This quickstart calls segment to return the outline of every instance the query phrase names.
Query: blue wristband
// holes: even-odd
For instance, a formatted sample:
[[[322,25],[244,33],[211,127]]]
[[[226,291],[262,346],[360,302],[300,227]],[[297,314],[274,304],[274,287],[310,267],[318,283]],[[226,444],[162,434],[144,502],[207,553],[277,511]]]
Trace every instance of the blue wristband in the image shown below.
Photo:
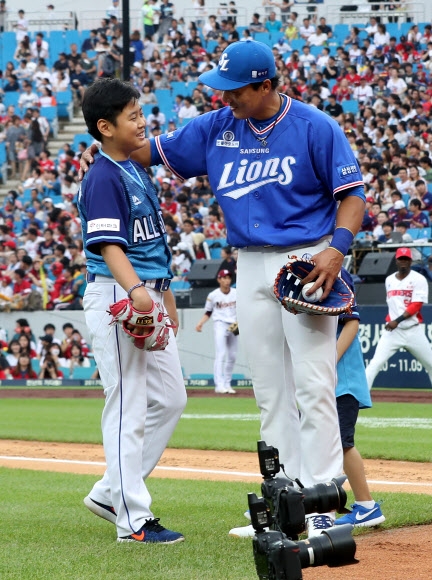
[[[344,256],[346,255],[352,243],[354,238],[354,234],[348,229],[343,227],[337,227],[333,235],[332,239],[330,243],[330,247],[331,247],[340,253]]]

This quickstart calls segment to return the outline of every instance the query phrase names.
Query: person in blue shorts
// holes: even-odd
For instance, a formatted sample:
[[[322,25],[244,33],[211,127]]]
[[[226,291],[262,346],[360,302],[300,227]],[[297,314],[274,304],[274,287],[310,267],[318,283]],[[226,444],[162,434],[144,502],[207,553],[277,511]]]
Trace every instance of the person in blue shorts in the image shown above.
[[[278,449],[288,477],[297,478],[306,486],[330,480],[342,472],[342,456],[335,397],[336,373],[336,318],[324,316],[294,315],[282,309],[273,292],[275,277],[291,256],[312,258],[316,265],[304,282],[316,281],[310,293],[323,286],[325,299],[340,270],[344,258],[361,224],[365,205],[364,187],[359,167],[347,140],[338,124],[319,110],[278,92],[279,81],[272,49],[263,43],[251,40],[231,43],[221,55],[217,66],[199,77],[200,82],[222,93],[224,108],[198,116],[181,128],[155,138],[134,153],[134,158],[144,166],[163,164],[176,176],[182,179],[207,175],[213,192],[225,218],[228,244],[239,249],[237,267],[237,308],[241,345],[247,359],[261,421],[261,438]],[[319,529],[309,529],[309,535],[314,535],[332,524],[331,517],[322,516]]]
[[[344,460],[344,470],[355,498],[355,502],[352,506],[352,512],[336,519],[335,525],[350,524],[359,527],[375,526],[385,521],[385,517],[382,513],[380,503],[373,501],[365,475],[363,460],[354,443],[355,426],[358,418],[359,409],[372,407],[372,402],[365,372],[364,362],[358,335],[360,319],[357,303],[355,302],[351,312],[339,316],[337,334],[337,377],[336,398]],[[354,292],[354,286],[351,275],[343,268],[341,274]]]
[[[87,266],[87,283],[83,303],[86,322],[92,342],[92,349],[104,390],[105,402],[102,418],[103,442],[107,468],[103,478],[96,483],[84,502],[91,512],[115,524],[118,542],[159,543],[173,544],[184,540],[183,534],[165,529],[151,511],[151,497],[145,482],[162,455],[186,404],[186,393],[173,329],[166,350],[150,351],[138,348],[118,324],[110,325],[111,317],[107,311],[110,305],[128,297],[137,311],[150,314],[155,303],[163,304],[171,319],[178,325],[174,296],[169,288],[172,275],[170,267],[171,255],[156,191],[143,167],[130,159],[131,153],[145,145],[145,121],[139,101],[139,91],[129,84],[116,79],[100,79],[91,85],[84,94],[82,109],[89,133],[102,144],[94,163],[81,184],[78,201]]]

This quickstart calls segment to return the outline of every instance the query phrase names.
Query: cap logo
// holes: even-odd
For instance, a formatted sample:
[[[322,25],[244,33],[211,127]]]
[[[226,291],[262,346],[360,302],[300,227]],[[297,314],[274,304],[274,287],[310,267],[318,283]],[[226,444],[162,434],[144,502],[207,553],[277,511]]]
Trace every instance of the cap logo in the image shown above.
[[[219,61],[219,66],[220,70],[225,72],[228,71],[228,64],[230,60],[227,55],[226,53],[223,53]]]

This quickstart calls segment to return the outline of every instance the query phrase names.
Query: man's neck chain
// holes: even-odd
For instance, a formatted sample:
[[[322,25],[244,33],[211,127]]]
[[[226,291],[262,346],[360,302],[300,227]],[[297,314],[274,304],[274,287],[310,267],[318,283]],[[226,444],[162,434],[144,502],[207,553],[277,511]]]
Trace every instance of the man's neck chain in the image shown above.
[[[259,141],[263,147],[267,147],[268,143],[268,140],[272,133],[276,125],[284,102],[282,97],[279,93],[280,105],[276,118],[267,129],[270,132],[266,136],[260,137],[256,135],[252,128],[253,125],[249,119],[246,119],[247,125],[249,129],[258,142]]]

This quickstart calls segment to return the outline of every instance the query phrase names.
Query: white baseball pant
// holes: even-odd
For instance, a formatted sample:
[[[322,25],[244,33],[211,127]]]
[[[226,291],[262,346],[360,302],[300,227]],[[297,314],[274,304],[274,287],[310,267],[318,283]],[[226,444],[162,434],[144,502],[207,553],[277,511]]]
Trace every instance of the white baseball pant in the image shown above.
[[[276,298],[273,289],[275,278],[280,269],[287,261],[288,254],[301,256],[307,253],[314,255],[328,246],[328,242],[324,241],[315,246],[303,248],[255,247],[244,248],[239,251],[237,277],[237,310],[241,341],[248,359],[255,396],[261,415],[261,438],[278,449],[281,463],[285,465],[286,474],[292,478],[299,478],[305,486],[328,481],[342,473],[343,460],[335,396],[336,372],[336,335],[337,317],[288,313]]]
[[[84,297],[85,318],[91,338],[94,355],[104,389],[105,404],[102,416],[102,430],[107,469],[102,479],[96,483],[89,495],[93,499],[101,503],[113,506],[117,514],[117,531],[119,537],[126,536],[139,530],[148,518],[153,518],[150,495],[144,481],[156,466],[174,430],[186,404],[186,393],[175,338],[172,332],[168,346],[164,351],[149,352],[137,349],[118,325],[108,326],[111,316],[106,312],[110,304],[126,296],[125,290],[108,277],[105,282],[97,281],[88,285]],[[151,289],[147,290],[154,301],[159,302],[163,301],[163,294]]]
[[[378,343],[373,357],[366,369],[366,375],[369,389],[372,388],[375,378],[382,368],[386,361],[390,359],[400,348],[403,348],[413,355],[424,367],[428,373],[429,379],[432,384],[432,350],[431,345],[426,337],[423,325],[417,324],[407,329],[403,329],[398,327],[392,331],[383,331]]]
[[[226,389],[230,387],[237,353],[238,343],[237,337],[233,333],[228,331],[229,324],[222,321],[214,321],[215,360],[214,365],[214,378],[215,388]]]

